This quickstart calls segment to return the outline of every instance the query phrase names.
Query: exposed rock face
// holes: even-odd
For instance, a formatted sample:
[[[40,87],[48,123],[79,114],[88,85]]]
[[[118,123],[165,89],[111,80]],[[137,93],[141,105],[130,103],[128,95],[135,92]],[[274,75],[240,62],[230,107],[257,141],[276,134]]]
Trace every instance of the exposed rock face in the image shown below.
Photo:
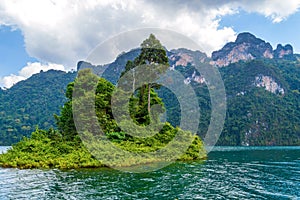
[[[212,55],[213,64],[214,64],[221,67],[229,65],[230,63],[234,63],[239,61],[242,60],[251,60],[257,58],[273,58],[273,50],[271,45],[262,40],[257,38],[253,35],[249,33],[242,33],[237,36],[237,38],[235,42],[233,42],[227,43],[221,50],[213,52]]]
[[[276,49],[274,51],[274,57],[279,58],[283,58],[287,56],[293,55],[293,48],[292,46],[288,44],[288,45],[283,46],[280,44],[278,44]]]
[[[212,53],[212,61],[211,63],[217,66],[222,67],[226,66],[232,63],[235,63],[241,60],[245,61],[248,60],[263,58],[273,59],[274,58],[291,58],[293,55],[293,49],[291,45],[286,45],[283,47],[282,45],[278,45],[276,50],[274,52],[271,45],[263,40],[260,39],[249,33],[242,33],[237,36],[236,41],[228,43],[220,50]]]
[[[186,77],[184,81],[185,84],[189,84],[193,81],[201,84],[205,83],[205,78],[198,73],[194,68],[194,67],[196,63],[196,59],[202,63],[207,62],[208,62],[208,58],[205,53],[203,53],[199,51],[194,51],[182,48],[178,49],[169,51],[168,55],[170,62],[171,70],[179,69],[184,75]]]
[[[201,84],[204,84],[206,80],[205,79],[203,76],[199,75],[198,76],[196,71],[194,71],[192,75],[192,76],[187,77],[184,81],[185,84],[189,84],[193,81]]]
[[[179,49],[173,50],[172,49],[169,53],[168,51],[168,56],[170,61],[170,65],[174,67],[175,66],[179,66],[186,67],[189,65],[194,65],[195,63],[194,59],[198,59],[198,61],[203,62],[204,62],[208,59],[205,53],[203,53],[199,51],[194,51],[182,48]]]
[[[195,70],[191,70],[191,67],[195,65],[195,59],[201,62],[205,62],[209,60],[206,54],[199,51],[194,51],[182,48],[174,50],[167,51],[167,55],[169,59],[170,69],[173,70],[180,68],[184,73],[186,78],[185,83],[189,83],[193,81],[200,83],[204,83],[204,79],[198,72],[197,74]],[[126,53],[119,55],[116,60],[112,63],[105,65],[98,65],[96,66],[90,63],[83,61],[78,62],[77,67],[77,71],[81,69],[90,68],[94,73],[98,75],[102,74],[102,76],[114,84],[116,84],[122,71],[123,71],[128,60],[133,60],[137,57],[140,52],[140,49],[134,49]]]
[[[175,65],[180,65],[186,67],[188,64],[189,63],[193,62],[193,58],[187,54],[179,54],[180,58],[176,63]]]
[[[273,78],[269,76],[265,76],[261,75],[262,76],[257,76],[255,77],[255,81],[254,83],[256,87],[262,87],[266,90],[275,94],[277,94],[284,95],[285,91],[284,90]]]

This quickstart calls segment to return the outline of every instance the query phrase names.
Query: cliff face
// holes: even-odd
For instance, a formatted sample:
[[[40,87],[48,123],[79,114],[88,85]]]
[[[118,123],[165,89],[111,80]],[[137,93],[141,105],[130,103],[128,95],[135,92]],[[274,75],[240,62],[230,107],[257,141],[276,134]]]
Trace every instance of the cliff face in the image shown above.
[[[227,106],[228,110],[223,131],[219,141],[218,145],[300,145],[300,91],[300,55],[293,54],[293,47],[289,45],[278,45],[274,52],[270,44],[250,34],[245,33],[239,35],[235,42],[229,43],[222,49],[213,54],[214,62],[219,62],[220,66],[226,66],[219,69],[226,90]],[[40,128],[55,126],[53,119],[53,112],[57,113],[65,100],[64,92],[67,84],[75,79],[77,73],[53,72],[49,71],[37,74],[26,80],[18,83],[12,88],[5,90],[0,89],[0,107],[2,111],[0,115],[0,144],[3,140],[2,145],[10,145],[35,130],[35,125],[39,124]],[[203,53],[186,49],[176,49],[167,52],[170,66],[170,70],[176,70],[184,76],[183,84],[190,84],[198,97],[200,113],[200,122],[198,134],[204,137],[210,122],[211,104],[209,92],[207,88],[205,79],[195,68],[196,61],[205,62],[212,61]],[[78,63],[78,70],[85,68],[91,68],[97,74],[116,84],[116,83],[128,60],[133,60],[140,53],[140,49],[134,49],[118,56],[115,61],[109,64],[95,66],[87,62],[82,61]],[[180,106],[175,94],[162,87],[157,91],[163,99],[167,110],[166,119],[175,126],[179,125],[181,113]],[[250,60],[247,62],[237,62],[241,60]],[[269,59],[256,60],[256,58],[267,58]]]
[[[288,45],[283,46],[280,44],[278,44],[276,49],[274,51],[274,57],[277,58],[282,58],[293,55],[293,48],[292,46],[288,44]]]
[[[293,55],[293,49],[291,45],[287,45],[283,46],[280,43],[274,51],[272,46],[268,43],[261,39],[257,38],[253,35],[249,33],[242,33],[237,36],[236,41],[228,43],[220,50],[212,52],[212,61],[211,63],[219,67],[223,67],[228,65],[232,63],[235,63],[242,60],[243,61],[265,58],[271,59],[276,58],[276,59],[283,58],[288,58],[290,59]]]
[[[195,59],[201,62],[208,62],[208,58],[206,54],[199,51],[194,51],[182,48],[178,49],[167,51],[167,55],[169,60],[170,70],[179,70],[184,73],[186,78],[185,83],[187,84],[193,81],[200,83],[204,83],[204,78],[200,76],[201,75],[192,69],[195,64]],[[128,60],[133,60],[137,57],[140,52],[140,49],[134,49],[130,51],[122,54],[118,56],[114,62],[106,65],[94,65],[90,63],[83,61],[78,62],[77,67],[77,71],[82,69],[89,68],[97,75],[102,74],[102,77],[105,78],[114,84],[116,84],[122,72],[125,68],[125,66]]]
[[[255,77],[254,85],[257,87],[261,87],[270,92],[274,94],[278,94],[283,95],[285,94],[285,91],[272,77],[268,76],[260,75]]]
[[[204,84],[206,79],[194,68],[196,61],[205,62],[209,62],[214,65],[220,67],[224,67],[240,61],[249,61],[259,59],[270,59],[297,60],[297,56],[293,51],[293,47],[289,44],[284,46],[279,43],[274,51],[271,45],[263,40],[256,37],[250,33],[240,33],[234,42],[227,43],[222,49],[212,53],[212,58],[208,58],[206,54],[199,51],[194,51],[182,48],[173,50],[167,51],[167,55],[169,60],[170,70],[179,70],[185,77],[184,84],[189,84],[193,82]],[[114,62],[106,65],[96,66],[83,61],[78,62],[77,70],[85,68],[91,68],[95,74],[100,75],[114,84],[116,84],[128,60],[134,60],[141,51],[137,48],[118,56]],[[253,85],[253,79],[251,82],[253,86],[266,88],[265,89],[270,92],[284,95],[284,90],[275,82],[274,77],[263,74],[257,74]]]
[[[208,58],[206,54],[199,51],[194,51],[182,48],[178,49],[169,51],[168,53],[169,63],[171,67],[179,66],[186,67],[189,65],[193,65],[195,64],[195,60],[193,59],[196,59],[201,62],[204,62],[208,60]]]

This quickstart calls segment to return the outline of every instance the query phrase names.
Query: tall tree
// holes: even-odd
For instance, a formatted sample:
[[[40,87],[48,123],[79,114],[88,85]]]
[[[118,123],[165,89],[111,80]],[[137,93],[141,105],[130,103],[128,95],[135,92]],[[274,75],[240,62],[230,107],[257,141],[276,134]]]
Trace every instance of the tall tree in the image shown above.
[[[142,65],[155,66],[160,65],[158,69],[157,74],[159,74],[167,70],[169,66],[167,54],[165,49],[160,42],[154,35],[155,34],[150,34],[149,38],[148,38],[141,43],[141,52],[139,56],[132,62],[133,61],[129,61],[126,65],[125,70],[122,74],[123,75],[127,72],[131,70],[132,70],[133,76],[135,76],[134,72],[134,68],[137,66]],[[159,87],[159,85],[154,83],[148,83],[143,86],[140,90],[140,104],[142,104],[144,99],[144,94],[148,93],[147,100],[147,106],[148,114],[150,114],[151,108],[151,89],[157,87]],[[133,91],[134,89],[135,77],[133,77]]]
[[[113,132],[120,131],[113,117],[111,106],[111,96],[114,89],[114,85],[103,78],[99,78],[99,77],[92,73],[91,69],[83,69],[78,72],[78,76],[75,81],[68,84],[66,92],[66,96],[68,100],[61,109],[60,116],[56,115],[55,116],[56,121],[58,129],[61,133],[64,139],[71,141],[77,138],[78,134],[74,121],[74,112],[73,107],[75,102],[75,106],[79,104],[83,105],[80,109],[84,108],[84,100],[86,100],[89,95],[94,96],[95,100],[95,111],[90,109],[92,118],[95,113],[98,120],[100,126],[105,133],[109,132]],[[90,90],[88,88],[93,86],[93,82],[92,80],[97,81],[96,91]],[[91,118],[85,117],[84,120],[82,116],[80,118],[81,121],[85,120],[86,124],[91,123]],[[76,84],[77,94],[74,95],[78,98],[73,99],[74,88]],[[77,109],[77,113],[79,112]]]

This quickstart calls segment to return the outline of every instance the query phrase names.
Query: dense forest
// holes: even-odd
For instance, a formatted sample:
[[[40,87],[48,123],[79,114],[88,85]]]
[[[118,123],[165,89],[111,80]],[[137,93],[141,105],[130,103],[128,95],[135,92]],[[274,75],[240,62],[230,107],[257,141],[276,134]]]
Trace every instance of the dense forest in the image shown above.
[[[297,55],[293,54],[282,58],[271,59],[259,58],[248,61],[241,61],[218,68],[220,72],[225,85],[227,100],[227,110],[225,124],[218,145],[300,145],[300,97],[300,63]],[[37,74],[27,80],[18,83],[9,90],[0,90],[1,105],[0,126],[0,145],[9,145],[20,140],[24,136],[28,136],[37,127],[42,128],[57,127],[52,115],[59,113],[59,109],[67,99],[63,95],[68,82],[73,81],[77,73],[69,73],[50,71]],[[186,78],[185,84],[190,84],[196,92],[201,113],[198,134],[202,139],[205,135],[210,122],[211,109],[209,92],[204,82],[195,81],[195,77],[201,77],[200,73],[195,70],[194,64],[191,58],[205,61],[209,61],[205,54],[198,51],[193,51],[185,49],[166,51],[170,68],[179,72]],[[115,85],[125,69],[130,70],[133,63],[140,53],[142,49],[132,49],[134,50],[119,55],[114,62],[105,66],[95,66],[82,61],[78,63],[78,69],[91,68],[96,75],[102,68],[107,67],[102,76]],[[180,121],[180,105],[175,95],[165,87],[161,86],[152,88],[163,101],[165,108],[167,121],[174,127],[178,126]],[[187,58],[188,62],[184,62],[183,58]]]
[[[60,108],[64,103],[67,100],[64,94],[67,84],[75,79],[77,73],[73,72],[68,73],[61,71],[50,70],[50,71],[38,73],[26,80],[18,83],[11,88],[6,90],[0,90],[0,145],[10,145],[19,141],[24,136],[30,136],[37,126],[42,129],[47,129],[51,127],[55,127],[55,121],[52,115],[60,113]]]
[[[297,61],[286,60],[280,59],[276,60],[268,59],[258,59],[250,61],[241,61],[219,69],[225,86],[227,101],[227,112],[224,127],[217,145],[249,145],[253,146],[278,145],[300,145],[300,63]],[[196,92],[201,113],[199,128],[197,133],[204,138],[209,125],[211,108],[209,92],[206,84],[192,82],[190,83]],[[158,92],[159,96],[162,97],[167,109],[167,117],[169,122],[174,126],[178,125],[180,118],[180,107],[176,98],[172,93],[165,88],[161,88]],[[190,64],[184,67],[178,66],[175,69],[179,71],[186,77],[190,77],[195,72],[195,68]],[[267,79],[269,84],[259,87],[257,81],[259,77],[271,77],[271,80]],[[269,91],[273,87],[274,91]]]
[[[219,145],[300,145],[300,62],[281,60],[268,60],[256,60],[249,62],[242,62],[230,65],[220,69],[222,74],[226,89],[228,108],[224,129],[219,141]],[[279,91],[272,92],[268,91],[263,87],[255,87],[255,78],[262,75],[272,77],[284,93]]]
[[[58,129],[51,128],[47,130],[36,129],[29,138],[24,138],[19,142],[15,144],[4,154],[0,154],[0,166],[5,167],[32,168],[75,168],[108,166],[113,167],[126,167],[156,162],[171,162],[177,160],[193,160],[206,158],[206,153],[202,141],[196,134],[173,126],[169,122],[160,122],[160,114],[164,109],[164,104],[153,88],[160,88],[159,84],[143,83],[134,92],[122,88],[118,89],[117,101],[121,102],[118,113],[121,120],[118,124],[114,117],[112,107],[112,95],[116,88],[112,83],[93,74],[90,69],[79,70],[76,80],[67,85],[66,94],[67,99],[59,115],[54,115]],[[128,61],[125,72],[141,70],[155,76],[168,69],[168,61],[165,50],[153,34],[141,44],[142,49],[140,55],[132,61]],[[160,105],[161,112],[152,111],[153,105]],[[128,111],[126,102],[129,94]],[[140,69],[135,69],[138,65],[143,67]],[[125,79],[125,85],[130,79]],[[129,119],[125,116],[129,112]],[[155,45],[155,49],[151,47]]]

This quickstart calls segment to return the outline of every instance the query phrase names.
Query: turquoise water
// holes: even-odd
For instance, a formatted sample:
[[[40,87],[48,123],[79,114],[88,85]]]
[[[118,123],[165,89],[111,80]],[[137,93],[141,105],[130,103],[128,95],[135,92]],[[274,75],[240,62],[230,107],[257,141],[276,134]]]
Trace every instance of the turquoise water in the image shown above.
[[[92,169],[63,171],[57,170],[29,170],[7,169],[0,168],[0,199],[103,199],[300,199],[300,147],[217,147],[209,154],[209,158],[203,162],[192,162],[188,163],[178,162],[160,170],[150,173],[138,174],[122,172],[110,169]],[[3,149],[4,148],[0,148],[0,153]]]

